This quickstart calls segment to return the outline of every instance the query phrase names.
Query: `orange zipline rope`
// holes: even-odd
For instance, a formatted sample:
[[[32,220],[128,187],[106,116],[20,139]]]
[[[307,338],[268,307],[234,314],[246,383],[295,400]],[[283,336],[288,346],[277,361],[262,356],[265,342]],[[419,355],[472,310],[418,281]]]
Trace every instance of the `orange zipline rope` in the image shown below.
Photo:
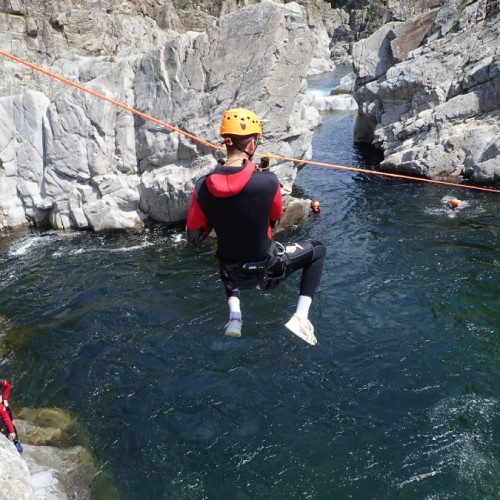
[[[195,141],[217,150],[225,150],[225,148],[211,143],[180,129],[148,115],[86,87],[78,84],[15,56],[0,49],[0,55],[22,64],[46,75],[110,103],[128,111],[185,136]],[[346,166],[300,159],[284,157],[270,154],[260,154],[256,153],[256,156],[266,156],[269,158],[303,164],[308,164],[370,174],[382,175],[388,177],[438,184],[447,186],[471,189],[495,193],[500,193],[500,190],[496,189],[482,187],[415,177],[405,175]]]

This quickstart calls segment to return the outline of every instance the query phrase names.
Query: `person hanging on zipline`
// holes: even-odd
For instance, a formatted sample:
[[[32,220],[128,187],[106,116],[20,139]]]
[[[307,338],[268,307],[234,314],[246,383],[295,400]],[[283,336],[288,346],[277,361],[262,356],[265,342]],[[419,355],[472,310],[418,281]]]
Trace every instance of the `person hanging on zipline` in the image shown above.
[[[227,110],[222,117],[220,132],[226,145],[227,159],[218,163],[214,170],[197,181],[193,190],[186,225],[187,243],[196,246],[214,229],[217,237],[216,257],[219,263],[220,277],[224,285],[229,308],[229,320],[225,327],[225,336],[241,337],[242,317],[240,305],[240,289],[255,288],[266,291],[274,288],[293,272],[302,269],[299,298],[295,312],[285,326],[296,335],[312,345],[317,343],[312,323],[308,319],[310,305],[320,281],[327,248],[317,240],[306,240],[284,246],[272,238],[272,230],[284,214],[279,181],[276,175],[268,169],[260,169],[252,160],[262,133],[260,121],[254,112],[241,108]]]
[[[0,432],[13,442],[20,454],[23,454],[23,449],[18,440],[17,431],[13,422],[13,416],[9,404],[9,400],[11,388],[11,385],[9,381],[1,379],[0,382]]]

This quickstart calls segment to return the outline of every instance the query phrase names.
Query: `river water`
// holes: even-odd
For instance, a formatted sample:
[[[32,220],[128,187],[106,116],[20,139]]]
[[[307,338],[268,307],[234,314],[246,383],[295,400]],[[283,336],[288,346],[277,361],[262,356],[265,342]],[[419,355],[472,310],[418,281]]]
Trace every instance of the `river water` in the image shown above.
[[[222,333],[228,310],[218,278],[211,242],[198,249],[187,249],[182,231],[156,226],[139,235],[100,235],[33,230],[18,231],[0,236],[0,331],[11,349],[2,361],[0,376],[16,382],[12,400],[18,406],[68,408],[89,431],[93,453],[114,478],[121,499],[341,499],[346,498],[459,499],[500,498],[499,344],[500,318],[500,198],[495,194],[392,179],[309,165],[298,174],[296,192],[321,201],[322,214],[296,230],[279,234],[281,242],[310,237],[322,240],[328,247],[328,261],[310,314],[317,331],[318,346],[309,346],[282,327],[294,310],[299,276],[293,276],[272,293],[247,292],[243,300],[244,323],[242,339],[226,338]],[[365,167],[377,162],[373,154],[352,146],[353,113],[327,113],[314,138],[314,161]],[[455,215],[440,204],[444,195],[463,199],[465,208]],[[333,85],[331,76],[311,79],[311,88],[327,92]]]

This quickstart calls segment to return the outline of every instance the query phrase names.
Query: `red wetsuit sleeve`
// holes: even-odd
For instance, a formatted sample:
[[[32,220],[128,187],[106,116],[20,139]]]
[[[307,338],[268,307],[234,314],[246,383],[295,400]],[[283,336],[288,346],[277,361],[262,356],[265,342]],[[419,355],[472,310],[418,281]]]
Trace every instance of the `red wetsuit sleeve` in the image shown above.
[[[278,186],[276,193],[271,206],[270,218],[272,221],[276,221],[280,220],[283,214],[283,205],[281,193],[280,186]]]
[[[272,232],[271,223],[274,223],[280,220],[283,214],[283,205],[280,186],[278,186],[275,196],[271,205],[270,218],[270,224],[268,228],[268,237],[272,240]],[[274,228],[275,224],[273,224]]]
[[[2,391],[2,399],[9,400],[10,398],[11,385],[9,381],[5,380],[1,380],[0,383],[1,383]]]
[[[213,227],[200,205],[196,195],[196,190],[193,190],[186,224],[187,238],[189,243],[195,245],[207,237]]]
[[[4,422],[6,426],[9,433],[11,433],[15,432],[15,429],[11,419],[8,413],[3,404],[0,404],[0,417]]]

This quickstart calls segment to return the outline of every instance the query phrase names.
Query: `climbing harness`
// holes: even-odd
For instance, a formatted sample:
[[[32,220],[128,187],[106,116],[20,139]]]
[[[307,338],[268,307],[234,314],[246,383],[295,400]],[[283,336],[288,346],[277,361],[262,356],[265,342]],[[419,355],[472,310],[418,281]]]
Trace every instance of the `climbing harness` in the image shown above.
[[[225,151],[224,147],[219,145],[213,144],[185,131],[173,126],[99,93],[26,61],[0,49],[0,55],[1,55],[62,82],[110,103],[148,120],[181,134],[197,142],[219,151]],[[414,177],[407,175],[386,172],[314,161],[280,156],[276,155],[255,153],[255,156],[265,157],[268,160],[272,159],[289,162],[321,166],[350,171],[395,178],[441,185],[452,187],[456,187],[494,193],[500,193],[500,189],[496,189],[478,186]],[[257,130],[260,126],[260,122],[254,122],[252,116],[248,116],[252,123],[251,128]],[[242,109],[238,107],[238,112]]]
[[[249,288],[257,288],[264,291],[274,289],[285,277],[287,260],[284,246],[273,239],[266,253],[265,259],[260,261],[243,263],[225,263],[219,259],[219,265],[221,278],[228,288],[232,289]]]

